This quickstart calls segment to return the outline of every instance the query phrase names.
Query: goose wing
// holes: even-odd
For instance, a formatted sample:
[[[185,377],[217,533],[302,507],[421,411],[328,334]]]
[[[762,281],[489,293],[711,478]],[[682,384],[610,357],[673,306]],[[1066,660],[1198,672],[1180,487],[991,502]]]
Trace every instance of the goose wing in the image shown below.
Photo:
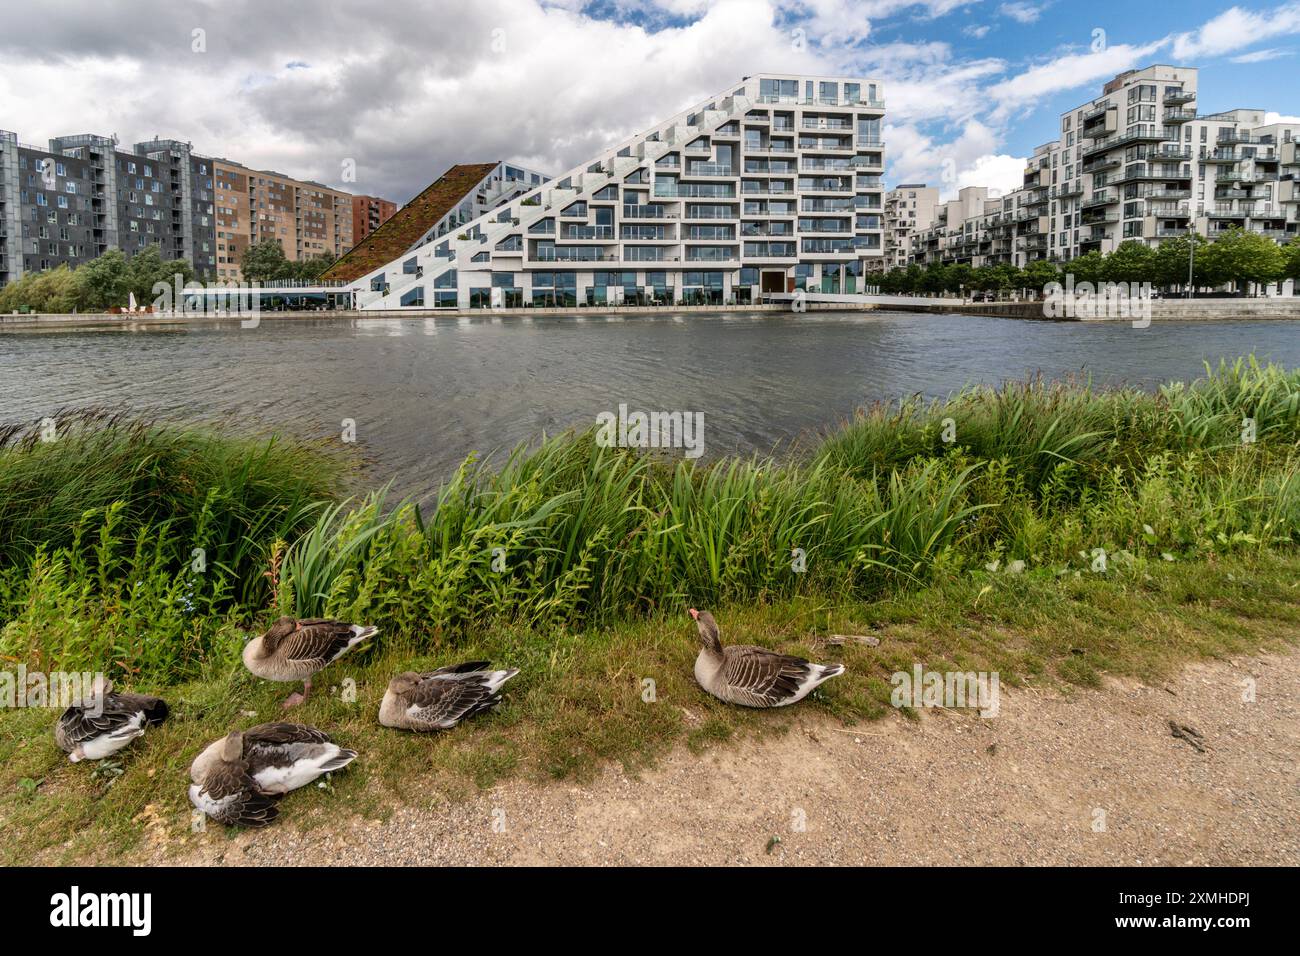
[[[272,822],[278,814],[278,795],[262,793],[249,775],[246,764],[242,761],[237,763],[220,763],[209,772],[202,785],[194,784],[190,789],[191,802],[206,814],[224,824],[262,827]]]
[[[500,675],[491,671],[455,672],[449,673],[444,669],[424,674],[421,681],[404,696],[409,718],[414,722],[429,727],[449,729],[466,717],[494,704],[499,698]]]
[[[801,684],[810,676],[809,661],[798,657],[780,654],[756,646],[736,645],[724,648],[724,662],[723,675],[727,686],[738,702],[755,707],[771,707],[793,698],[798,694]]]
[[[56,726],[56,739],[62,749],[69,752],[79,744],[98,737],[138,728],[141,724],[141,713],[152,722],[161,722],[161,716],[154,720],[149,716],[160,706],[162,715],[166,715],[166,706],[159,698],[150,698],[137,695],[109,693],[105,698],[102,707],[87,708],[82,706],[71,706],[64,711]]]
[[[243,732],[243,755],[249,775],[256,778],[266,770],[283,770],[301,761],[317,757],[332,743],[330,737],[324,732],[308,726],[284,722],[277,722],[258,725]]]
[[[361,636],[353,626],[339,621],[315,619],[299,622],[298,629],[280,638],[270,650],[286,661],[309,664],[320,669],[350,648]]]

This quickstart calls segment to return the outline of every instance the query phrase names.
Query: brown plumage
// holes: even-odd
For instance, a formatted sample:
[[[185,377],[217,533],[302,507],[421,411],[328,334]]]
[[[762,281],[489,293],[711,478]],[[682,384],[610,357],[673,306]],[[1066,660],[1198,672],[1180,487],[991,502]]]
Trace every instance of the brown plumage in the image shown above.
[[[258,725],[242,732],[235,731],[208,746],[192,763],[190,773],[193,782],[189,792],[192,804],[209,816],[225,824],[258,827],[271,823],[278,814],[277,802],[283,794],[313,782],[323,775],[346,767],[358,755],[355,751],[341,748],[324,732],[306,725],[279,722]]]
[[[260,827],[270,824],[277,816],[279,795],[262,792],[249,772],[248,764],[243,755],[243,735],[238,731],[233,731],[217,744],[210,761],[189,789],[191,803],[210,817],[224,824]]]
[[[518,673],[517,669],[491,670],[488,661],[471,661],[424,673],[406,672],[396,675],[390,682],[380,706],[379,721],[385,726],[416,731],[448,730],[465,719],[493,707],[500,702],[500,687]]]
[[[124,748],[133,740],[143,735],[147,726],[161,724],[168,715],[168,706],[161,698],[128,693],[114,693],[112,682],[102,676],[96,678],[82,704],[67,707],[55,725],[55,743],[75,762],[85,759],[103,759]]]
[[[261,636],[249,642],[245,647],[242,655],[245,666],[255,675],[271,681],[304,681],[303,694],[292,694],[284,703],[284,707],[291,707],[306,700],[311,688],[311,676],[377,632],[377,627],[354,625],[330,619],[297,619],[282,616]]]
[[[757,646],[747,645],[722,646],[718,627],[711,613],[691,608],[690,613],[696,622],[702,647],[695,664],[695,677],[702,688],[725,702],[757,708],[786,706],[802,699],[823,682],[844,672],[843,665],[816,664],[795,656],[780,654]]]

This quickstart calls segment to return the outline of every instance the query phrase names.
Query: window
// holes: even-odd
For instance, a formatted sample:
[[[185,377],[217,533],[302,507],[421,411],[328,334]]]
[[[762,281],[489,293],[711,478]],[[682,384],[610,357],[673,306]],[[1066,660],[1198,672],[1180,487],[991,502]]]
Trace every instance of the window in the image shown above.
[[[418,286],[403,293],[400,299],[400,305],[404,307],[421,307],[425,305],[424,286]]]

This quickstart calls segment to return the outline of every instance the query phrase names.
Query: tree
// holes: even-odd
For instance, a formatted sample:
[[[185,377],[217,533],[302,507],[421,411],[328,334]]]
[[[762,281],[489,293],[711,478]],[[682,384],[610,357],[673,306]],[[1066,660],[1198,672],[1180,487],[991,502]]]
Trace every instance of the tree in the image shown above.
[[[1155,273],[1156,251],[1139,240],[1131,239],[1121,242],[1117,248],[1105,258],[1101,271],[1101,277],[1108,282],[1140,283],[1153,281]]]
[[[1075,284],[1086,282],[1094,284],[1101,282],[1104,273],[1105,259],[1099,251],[1094,250],[1070,260],[1067,264],[1064,271],[1073,277]]]
[[[158,245],[150,245],[135,253],[128,262],[126,268],[127,293],[134,293],[137,305],[143,306],[151,303],[160,296],[153,288],[161,282],[173,290],[178,278],[182,286],[194,279],[194,269],[188,261],[179,260],[163,261]]]
[[[1282,249],[1285,257],[1285,277],[1296,280],[1300,284],[1300,237],[1296,237]]]
[[[1181,236],[1162,240],[1155,254],[1153,281],[1163,288],[1169,288],[1174,286],[1185,287],[1188,281],[1189,265],[1189,257],[1192,251],[1191,246],[1195,247],[1194,258],[1191,264],[1194,265],[1193,281],[1196,286],[1204,283],[1202,256],[1206,243],[1205,238],[1196,233],[1191,233],[1191,238]]]
[[[127,261],[124,253],[120,249],[114,248],[77,268],[76,274],[81,290],[81,296],[86,310],[102,311],[126,305],[130,288]]]
[[[1060,281],[1060,270],[1056,263],[1045,259],[1029,262],[1024,269],[1024,283],[1025,287],[1036,290],[1042,294],[1046,294],[1047,285]]]
[[[1258,234],[1234,227],[1221,235],[1203,251],[1202,258],[1207,282],[1212,285],[1231,283],[1236,291],[1240,291],[1243,283],[1256,283],[1262,285],[1277,281],[1285,274],[1286,260],[1280,247],[1272,240]]]
[[[273,240],[263,240],[247,246],[241,258],[240,267],[244,279],[251,282],[266,282],[285,277],[288,265],[284,252],[279,243]]]
[[[945,288],[949,293],[957,294],[971,289],[973,270],[969,264],[958,263],[947,267],[945,275]]]

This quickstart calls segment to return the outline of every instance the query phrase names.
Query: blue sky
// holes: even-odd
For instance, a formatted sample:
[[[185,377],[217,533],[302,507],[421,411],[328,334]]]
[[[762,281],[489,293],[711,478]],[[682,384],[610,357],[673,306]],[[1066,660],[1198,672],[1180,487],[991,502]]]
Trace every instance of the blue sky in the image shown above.
[[[404,202],[455,163],[512,160],[553,174],[580,165],[607,147],[760,72],[857,75],[878,79],[885,85],[887,182],[928,181],[947,193],[969,184],[1005,189],[1018,182],[1033,147],[1055,136],[1059,113],[1091,98],[1118,72],[1159,62],[1199,67],[1202,113],[1244,106],[1300,116],[1300,0],[1247,3],[1012,0],[385,0],[381,9],[368,0],[62,0],[14,30],[0,32],[0,125],[32,144],[75,131],[115,134],[127,144],[158,136],[191,141],[196,151]]]

